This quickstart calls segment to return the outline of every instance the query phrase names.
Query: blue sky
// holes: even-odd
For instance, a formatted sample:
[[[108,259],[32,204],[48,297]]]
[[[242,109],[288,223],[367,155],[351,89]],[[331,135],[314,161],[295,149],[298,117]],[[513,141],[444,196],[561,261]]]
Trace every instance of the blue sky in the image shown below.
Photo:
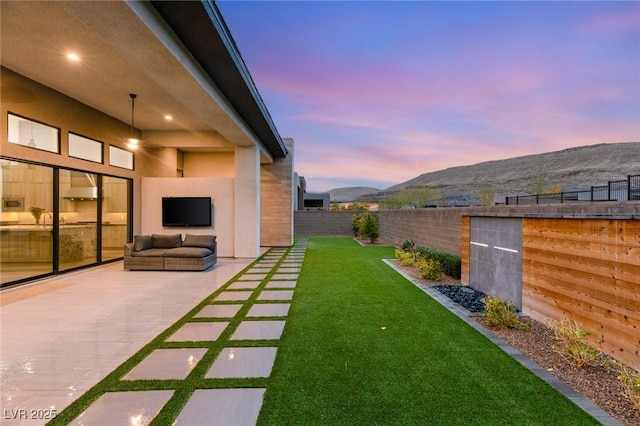
[[[259,91],[281,135],[295,140],[295,170],[307,179],[307,191],[322,191],[345,186],[370,186],[383,189],[426,172],[475,163],[599,143],[640,141],[640,2],[445,2],[337,1],[315,2],[289,1],[222,1],[218,4]]]

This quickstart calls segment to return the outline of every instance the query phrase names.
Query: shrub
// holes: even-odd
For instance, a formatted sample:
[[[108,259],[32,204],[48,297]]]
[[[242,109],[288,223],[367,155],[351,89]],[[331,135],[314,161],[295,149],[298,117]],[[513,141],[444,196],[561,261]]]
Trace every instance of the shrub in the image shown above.
[[[362,219],[360,227],[360,234],[362,238],[368,238],[371,244],[375,244],[375,243],[379,237],[379,218],[378,214],[372,215],[368,213],[364,213],[362,216]]]
[[[581,324],[573,320],[567,320],[559,321],[551,320],[546,323],[553,331],[556,339],[562,344],[559,348],[554,346],[553,350],[564,358],[568,362],[577,367],[582,367],[586,365],[598,364],[596,362],[600,357],[600,352],[589,345],[587,340],[591,333],[581,328]]]
[[[415,242],[410,239],[406,239],[402,241],[401,246],[401,250],[406,251],[413,252],[415,249]]]
[[[460,256],[453,255],[433,248],[417,247],[415,250],[417,254],[427,259],[435,260],[439,262],[442,268],[442,271],[447,275],[455,279],[461,279],[461,260]]]
[[[362,219],[362,216],[359,214],[354,214],[351,219],[352,227],[352,231],[355,237],[360,236],[360,231]]]
[[[524,329],[530,328],[530,324],[520,321],[517,316],[517,310],[512,301],[506,302],[500,298],[491,296],[487,296],[481,300],[486,304],[482,314],[487,320],[487,324],[492,327],[504,327]]]
[[[640,373],[636,371],[627,365],[623,364],[621,367],[621,370],[618,379],[622,384],[625,389],[626,396],[632,403],[636,409],[640,410]]]
[[[400,249],[396,249],[395,254],[396,258],[400,260],[402,265],[405,266],[413,266],[414,264],[414,256],[412,253],[404,251]]]
[[[430,280],[434,280],[439,281],[442,275],[442,269],[440,264],[437,260],[429,259],[420,256],[416,262],[416,265],[421,274],[422,278]]]

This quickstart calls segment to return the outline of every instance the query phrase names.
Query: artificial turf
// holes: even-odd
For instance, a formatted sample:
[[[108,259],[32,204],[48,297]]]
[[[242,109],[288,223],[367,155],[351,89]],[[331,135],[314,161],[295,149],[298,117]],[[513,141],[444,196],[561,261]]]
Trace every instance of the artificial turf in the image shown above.
[[[273,425],[292,424],[353,425],[376,424],[483,425],[583,425],[599,423],[503,352],[496,346],[394,271],[380,259],[393,257],[393,247],[361,247],[353,239],[327,238],[311,238],[307,247],[307,252],[265,397],[258,423]]]

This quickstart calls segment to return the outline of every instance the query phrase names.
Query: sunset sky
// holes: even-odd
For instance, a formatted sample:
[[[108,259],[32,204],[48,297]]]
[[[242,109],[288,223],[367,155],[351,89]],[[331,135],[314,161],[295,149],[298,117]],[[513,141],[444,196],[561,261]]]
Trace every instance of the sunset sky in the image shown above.
[[[219,6],[258,89],[282,137],[292,137],[295,142],[295,170],[306,179],[309,193],[347,186],[370,186],[383,189],[425,173],[450,167],[599,143],[640,141],[640,2],[380,2],[220,1]]]

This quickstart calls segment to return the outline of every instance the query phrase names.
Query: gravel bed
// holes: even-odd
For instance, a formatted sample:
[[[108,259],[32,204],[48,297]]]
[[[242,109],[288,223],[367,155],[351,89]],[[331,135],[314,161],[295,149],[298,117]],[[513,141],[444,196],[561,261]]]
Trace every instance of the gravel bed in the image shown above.
[[[482,300],[486,295],[479,291],[473,289],[467,286],[457,285],[435,285],[433,287],[453,301],[459,304],[472,313],[481,313],[484,309],[485,304]]]

